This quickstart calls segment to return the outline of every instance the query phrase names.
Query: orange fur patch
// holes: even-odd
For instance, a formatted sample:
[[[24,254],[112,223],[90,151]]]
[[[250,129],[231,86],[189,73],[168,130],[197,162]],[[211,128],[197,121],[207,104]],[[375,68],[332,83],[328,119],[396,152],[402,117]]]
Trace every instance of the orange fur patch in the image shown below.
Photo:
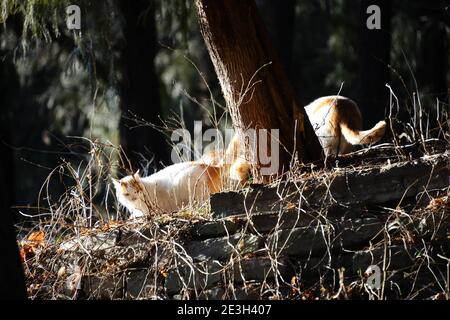
[[[313,113],[317,112],[323,108],[331,107],[327,117],[327,122],[331,123],[333,129],[336,136],[340,136],[341,133],[340,124],[345,124],[349,128],[354,131],[361,130],[362,126],[362,116],[359,109],[355,103],[349,99],[340,99],[328,98],[315,105],[313,109]]]
[[[210,166],[206,166],[207,182],[208,189],[211,194],[214,193],[220,192],[222,189],[222,171],[221,167]]]

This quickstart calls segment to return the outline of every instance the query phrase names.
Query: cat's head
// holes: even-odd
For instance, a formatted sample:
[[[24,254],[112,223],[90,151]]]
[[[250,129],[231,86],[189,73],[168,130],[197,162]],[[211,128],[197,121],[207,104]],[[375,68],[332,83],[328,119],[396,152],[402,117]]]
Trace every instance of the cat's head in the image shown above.
[[[144,189],[138,170],[135,174],[127,176],[119,180],[113,178],[112,180],[115,188],[118,199],[122,202],[124,200],[131,203],[135,202],[141,199]]]

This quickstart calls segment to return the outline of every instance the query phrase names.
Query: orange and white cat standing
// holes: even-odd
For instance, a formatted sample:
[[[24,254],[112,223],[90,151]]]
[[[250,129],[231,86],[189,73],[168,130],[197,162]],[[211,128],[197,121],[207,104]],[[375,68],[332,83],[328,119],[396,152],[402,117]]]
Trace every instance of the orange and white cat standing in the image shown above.
[[[372,128],[368,130],[362,130],[362,115],[356,103],[350,99],[339,95],[320,97],[305,107],[305,110],[326,155],[341,155],[350,152],[354,145],[358,145],[369,144],[377,142],[384,136],[386,127],[386,121],[380,121]]]
[[[113,179],[118,200],[124,206],[136,217],[157,212],[169,213],[179,210],[185,206],[204,203],[211,194],[222,190],[224,178],[237,181],[242,184],[246,182],[250,174],[251,165],[245,160],[243,147],[236,134],[225,152],[217,152],[208,154],[198,161],[192,161],[173,164],[154,174],[147,177],[140,177],[139,173],[125,177],[120,180]],[[304,108],[323,148],[326,155],[336,155],[350,152],[353,145],[368,144],[379,141],[384,136],[386,125],[385,121],[378,122],[372,129],[362,130],[362,118],[361,113],[356,103],[349,99],[341,96],[328,96],[317,99]]]
[[[147,214],[158,213],[168,213],[176,211],[186,206],[196,204],[200,204],[206,201],[211,193],[218,192],[221,188],[221,168],[212,166],[196,161],[189,161],[171,165],[147,177],[141,177],[138,172],[133,175],[127,176],[119,180],[113,179],[117,197],[120,203],[130,211],[133,217],[139,217]]]

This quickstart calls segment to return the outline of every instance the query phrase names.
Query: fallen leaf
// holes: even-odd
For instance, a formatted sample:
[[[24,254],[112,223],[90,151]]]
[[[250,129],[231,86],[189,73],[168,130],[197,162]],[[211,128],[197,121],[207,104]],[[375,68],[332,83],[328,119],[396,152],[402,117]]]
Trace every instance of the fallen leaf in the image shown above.
[[[42,231],[35,231],[30,234],[27,238],[19,243],[19,251],[22,262],[24,262],[34,256],[36,251],[36,247],[43,246],[45,242],[45,233]]]
[[[37,245],[43,244],[43,243],[45,239],[45,233],[42,231],[35,231],[37,232],[32,232],[27,238],[28,241],[33,242]]]

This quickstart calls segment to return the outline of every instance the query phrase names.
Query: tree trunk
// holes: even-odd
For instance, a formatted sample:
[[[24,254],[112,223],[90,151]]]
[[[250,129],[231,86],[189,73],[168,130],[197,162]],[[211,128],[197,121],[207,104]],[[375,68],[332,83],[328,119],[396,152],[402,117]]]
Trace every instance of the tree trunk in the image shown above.
[[[149,2],[144,0],[132,1],[122,0],[120,4],[124,19],[124,31],[125,45],[122,56],[123,80],[121,86],[121,105],[122,117],[120,123],[120,142],[124,152],[131,162],[133,169],[137,169],[139,164],[143,161],[142,155],[149,161],[154,156],[154,163],[158,166],[160,161],[164,163],[167,159],[167,150],[163,147],[165,143],[164,136],[156,130],[148,126],[137,128],[133,128],[137,124],[130,119],[135,115],[152,124],[159,124],[159,117],[161,113],[159,90],[159,85],[154,66],[154,59],[157,51],[156,42],[156,30],[154,16],[154,9]]]
[[[0,300],[7,299],[26,299],[26,291],[23,271],[19,256],[16,239],[16,235],[14,231],[11,207],[14,202],[14,168],[13,151],[11,148],[11,104],[17,97],[19,84],[14,67],[7,61],[0,62],[0,89],[5,91],[0,93],[0,179],[1,183],[0,190],[0,251],[2,256],[0,260]],[[4,56],[4,52],[0,51],[0,56]]]
[[[281,6],[280,2],[271,0],[256,0],[256,3],[267,30],[269,38],[280,59],[286,73],[290,81],[292,77],[292,62],[293,44],[295,21],[295,8],[296,0],[284,0]]]
[[[420,55],[420,61],[423,63],[418,65],[418,73],[423,76],[423,83],[431,85],[431,93],[442,103],[449,103],[449,88],[447,79],[449,67],[449,39],[448,32],[444,23],[442,23],[436,16],[431,16],[424,32],[423,38],[421,42]],[[430,120],[432,121],[437,117],[433,115]],[[434,123],[432,127],[433,128],[438,124]]]
[[[251,129],[279,129],[279,139],[280,145],[278,173],[288,170],[293,155],[297,157],[299,161],[306,163],[322,159],[322,150],[311,125],[303,109],[298,103],[281,65],[268,39],[262,22],[259,16],[255,2],[251,0],[196,0],[196,4],[201,31],[217,74],[227,106],[230,111],[234,127],[240,130]],[[252,160],[251,153],[256,154],[256,168],[261,169],[265,167],[260,156],[260,149],[265,147],[260,144],[257,135],[255,149],[246,154],[247,160]],[[262,170],[256,170],[256,180],[261,181],[263,177]],[[272,146],[267,145],[269,155]],[[250,88],[246,93],[246,88]]]
[[[379,121],[384,118],[384,111],[389,103],[389,92],[385,85],[390,82],[390,71],[389,67],[390,59],[391,37],[391,16],[392,4],[390,0],[362,0],[360,10],[359,54],[359,88],[358,103],[364,116],[364,126],[368,128],[373,126]],[[368,29],[366,24],[367,20],[370,15],[366,11],[370,5],[375,5],[379,6],[381,14],[381,29]]]

